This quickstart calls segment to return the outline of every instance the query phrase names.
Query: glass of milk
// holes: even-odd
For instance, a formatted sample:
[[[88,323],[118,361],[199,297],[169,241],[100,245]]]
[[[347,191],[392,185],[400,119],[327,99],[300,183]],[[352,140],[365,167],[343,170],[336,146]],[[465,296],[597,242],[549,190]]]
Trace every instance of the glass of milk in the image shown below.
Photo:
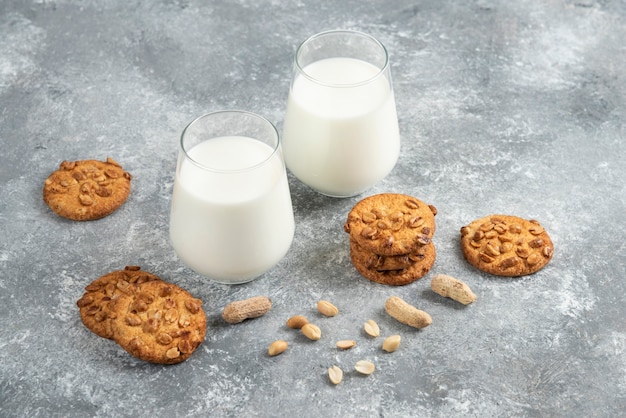
[[[181,137],[170,216],[170,238],[174,249],[181,260],[195,271],[217,282],[235,284],[251,281],[269,270],[284,257],[291,245],[294,234],[294,218],[290,193],[278,132],[272,123],[257,115],[242,111],[222,111],[204,115],[191,122],[184,130]]]
[[[283,148],[287,167],[301,181],[322,194],[335,197],[346,197],[360,194],[382,180],[395,166],[400,152],[400,137],[388,55],[384,46],[377,39],[359,32],[338,30],[320,33],[309,38],[298,47],[295,55],[294,74],[291,82],[283,131]]]

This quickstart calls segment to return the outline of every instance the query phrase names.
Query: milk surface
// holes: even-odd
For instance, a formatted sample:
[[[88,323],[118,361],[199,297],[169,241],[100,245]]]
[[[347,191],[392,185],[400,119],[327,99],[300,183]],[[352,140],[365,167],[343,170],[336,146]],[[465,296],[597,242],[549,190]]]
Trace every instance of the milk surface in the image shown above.
[[[322,193],[332,196],[347,196],[356,195],[374,185],[388,174],[396,164],[400,148],[400,140],[394,96],[387,80],[382,74],[368,83],[380,70],[367,62],[350,58],[331,58],[317,61],[305,67],[304,72],[314,78],[335,86],[327,86],[316,83],[301,74],[296,76],[290,91],[283,133],[283,149],[287,166],[298,179]]]
[[[232,170],[226,173],[207,170],[196,165],[188,159],[181,158],[175,182],[170,219],[170,238],[173,246],[180,258],[192,269],[215,280],[227,283],[243,283],[255,278],[275,265],[287,252],[292,242],[294,231],[294,218],[285,169],[279,153],[267,160],[274,150],[260,141],[244,137],[224,137],[208,140],[195,146],[187,152],[191,159],[218,170]],[[245,169],[255,165],[254,169]]]

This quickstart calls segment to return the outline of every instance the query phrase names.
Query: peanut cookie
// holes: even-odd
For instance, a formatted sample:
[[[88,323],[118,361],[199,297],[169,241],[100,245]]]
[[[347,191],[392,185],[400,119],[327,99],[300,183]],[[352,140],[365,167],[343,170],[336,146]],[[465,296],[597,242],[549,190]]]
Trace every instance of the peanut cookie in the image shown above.
[[[351,238],[367,251],[384,256],[393,256],[413,253],[420,247],[429,244],[435,230],[435,219],[436,209],[411,196],[400,194],[385,193],[368,197],[358,202],[349,213],[344,228]]]
[[[63,161],[58,169],[51,174],[45,181],[43,191],[43,198],[45,202],[54,212],[63,217],[78,221],[95,220],[109,215],[124,203],[129,196],[130,190],[131,175],[122,169],[121,165],[109,157],[105,162],[94,160],[84,160],[71,162]]]
[[[364,262],[364,266],[369,269],[378,271],[401,270],[412,266],[416,262],[424,260],[425,248],[433,242],[418,248],[414,253],[392,256],[384,256],[370,252],[364,249],[355,241],[351,240],[351,250],[357,252],[360,259]]]
[[[370,280],[379,283],[389,285],[405,285],[413,282],[421,278],[429,272],[435,262],[436,256],[436,251],[433,242],[418,248],[414,253],[407,256],[411,262],[407,267],[401,269],[391,270],[381,270],[376,267],[377,261],[379,256],[368,251],[357,242],[351,239],[350,244],[350,254],[351,260],[355,268],[361,275]]]
[[[122,294],[116,299],[111,308],[115,315],[112,324],[114,340],[130,354],[145,361],[162,364],[174,364],[186,360],[203,341],[206,333],[206,317],[201,301],[176,285],[160,281],[150,281],[136,285],[136,292]]]
[[[468,225],[461,228],[461,243],[464,256],[469,263],[480,270],[494,275],[514,277],[531,274],[541,269],[551,260],[553,253],[553,244],[548,234],[537,220],[527,220],[516,216],[504,215],[492,215],[473,221]]]
[[[140,270],[139,266],[126,266],[124,270],[113,271],[97,279],[85,287],[86,293],[76,302],[79,308],[81,319],[84,325],[98,336],[109,339],[113,338],[113,332],[111,326],[111,319],[114,315],[110,309],[110,303],[121,294],[132,294],[135,290],[134,285],[148,281],[161,280],[156,275]]]

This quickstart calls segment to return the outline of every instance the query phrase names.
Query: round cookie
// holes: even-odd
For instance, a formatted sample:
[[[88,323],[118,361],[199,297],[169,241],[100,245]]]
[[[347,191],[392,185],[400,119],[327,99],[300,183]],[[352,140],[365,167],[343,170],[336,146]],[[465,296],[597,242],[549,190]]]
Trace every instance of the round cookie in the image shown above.
[[[409,254],[393,256],[383,256],[373,253],[367,252],[360,247],[360,251],[363,251],[365,255],[369,255],[364,265],[369,269],[378,271],[401,270],[410,267],[414,262],[422,260],[423,256],[416,254]],[[355,243],[356,247],[359,248],[359,244]]]
[[[350,240],[350,254],[351,260],[355,268],[361,275],[370,280],[381,284],[398,286],[409,284],[421,278],[428,273],[434,264],[436,257],[436,250],[432,242],[419,248],[410,256],[413,261],[409,266],[403,269],[395,270],[377,270],[371,267],[373,254],[362,247],[357,241]]]
[[[45,181],[43,191],[43,200],[54,212],[63,217],[74,220],[82,221],[99,219],[112,213],[125,202],[130,193],[131,175],[122,169],[121,165],[109,157],[105,162],[94,160],[84,160],[71,162],[63,161],[58,169],[51,174]]]
[[[206,333],[206,315],[202,308],[202,302],[183,289],[173,284],[160,281],[138,283],[136,292],[123,294],[116,299],[111,308],[116,317],[111,321],[115,341],[130,354],[145,361],[161,364],[174,364],[186,360],[203,341]]]
[[[356,252],[366,268],[371,270],[375,270],[380,272],[394,270],[402,270],[411,267],[414,263],[419,262],[424,260],[425,249],[424,246],[418,248],[414,253],[391,256],[384,256],[370,252],[364,249],[355,241],[351,239],[351,250]],[[425,246],[431,245],[433,243],[430,243]]]
[[[553,255],[553,244],[549,235],[537,220],[527,220],[516,216],[504,215],[492,215],[473,221],[468,225],[461,228],[461,244],[464,256],[469,263],[482,271],[499,276],[517,277],[534,273],[544,267],[551,259]]]
[[[129,294],[134,292],[134,285],[148,281],[161,280],[158,276],[152,274],[141,270],[139,266],[126,266],[124,270],[119,270],[111,272],[97,279],[85,287],[86,292],[77,302],[83,324],[90,330],[101,337],[109,339],[113,338],[113,331],[111,325],[111,319],[114,315],[110,309],[110,303],[122,294]]]
[[[400,194],[385,193],[370,196],[358,202],[349,213],[344,228],[351,238],[367,251],[384,256],[393,256],[414,253],[419,247],[429,244],[435,231],[435,219],[436,209],[411,196]]]

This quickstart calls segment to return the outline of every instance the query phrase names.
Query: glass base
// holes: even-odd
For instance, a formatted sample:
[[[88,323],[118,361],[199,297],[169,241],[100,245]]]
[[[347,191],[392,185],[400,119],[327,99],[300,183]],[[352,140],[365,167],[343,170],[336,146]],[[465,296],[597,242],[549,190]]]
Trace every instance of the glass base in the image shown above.
[[[327,193],[322,192],[314,189],[311,189],[322,195],[333,198],[348,198],[358,196],[366,192],[368,189],[351,194],[339,195],[335,195]]]
[[[204,277],[211,281],[219,284],[228,285],[239,285],[249,283],[259,278],[260,276],[247,279],[230,281],[223,280],[217,279],[211,277],[203,276]]]

